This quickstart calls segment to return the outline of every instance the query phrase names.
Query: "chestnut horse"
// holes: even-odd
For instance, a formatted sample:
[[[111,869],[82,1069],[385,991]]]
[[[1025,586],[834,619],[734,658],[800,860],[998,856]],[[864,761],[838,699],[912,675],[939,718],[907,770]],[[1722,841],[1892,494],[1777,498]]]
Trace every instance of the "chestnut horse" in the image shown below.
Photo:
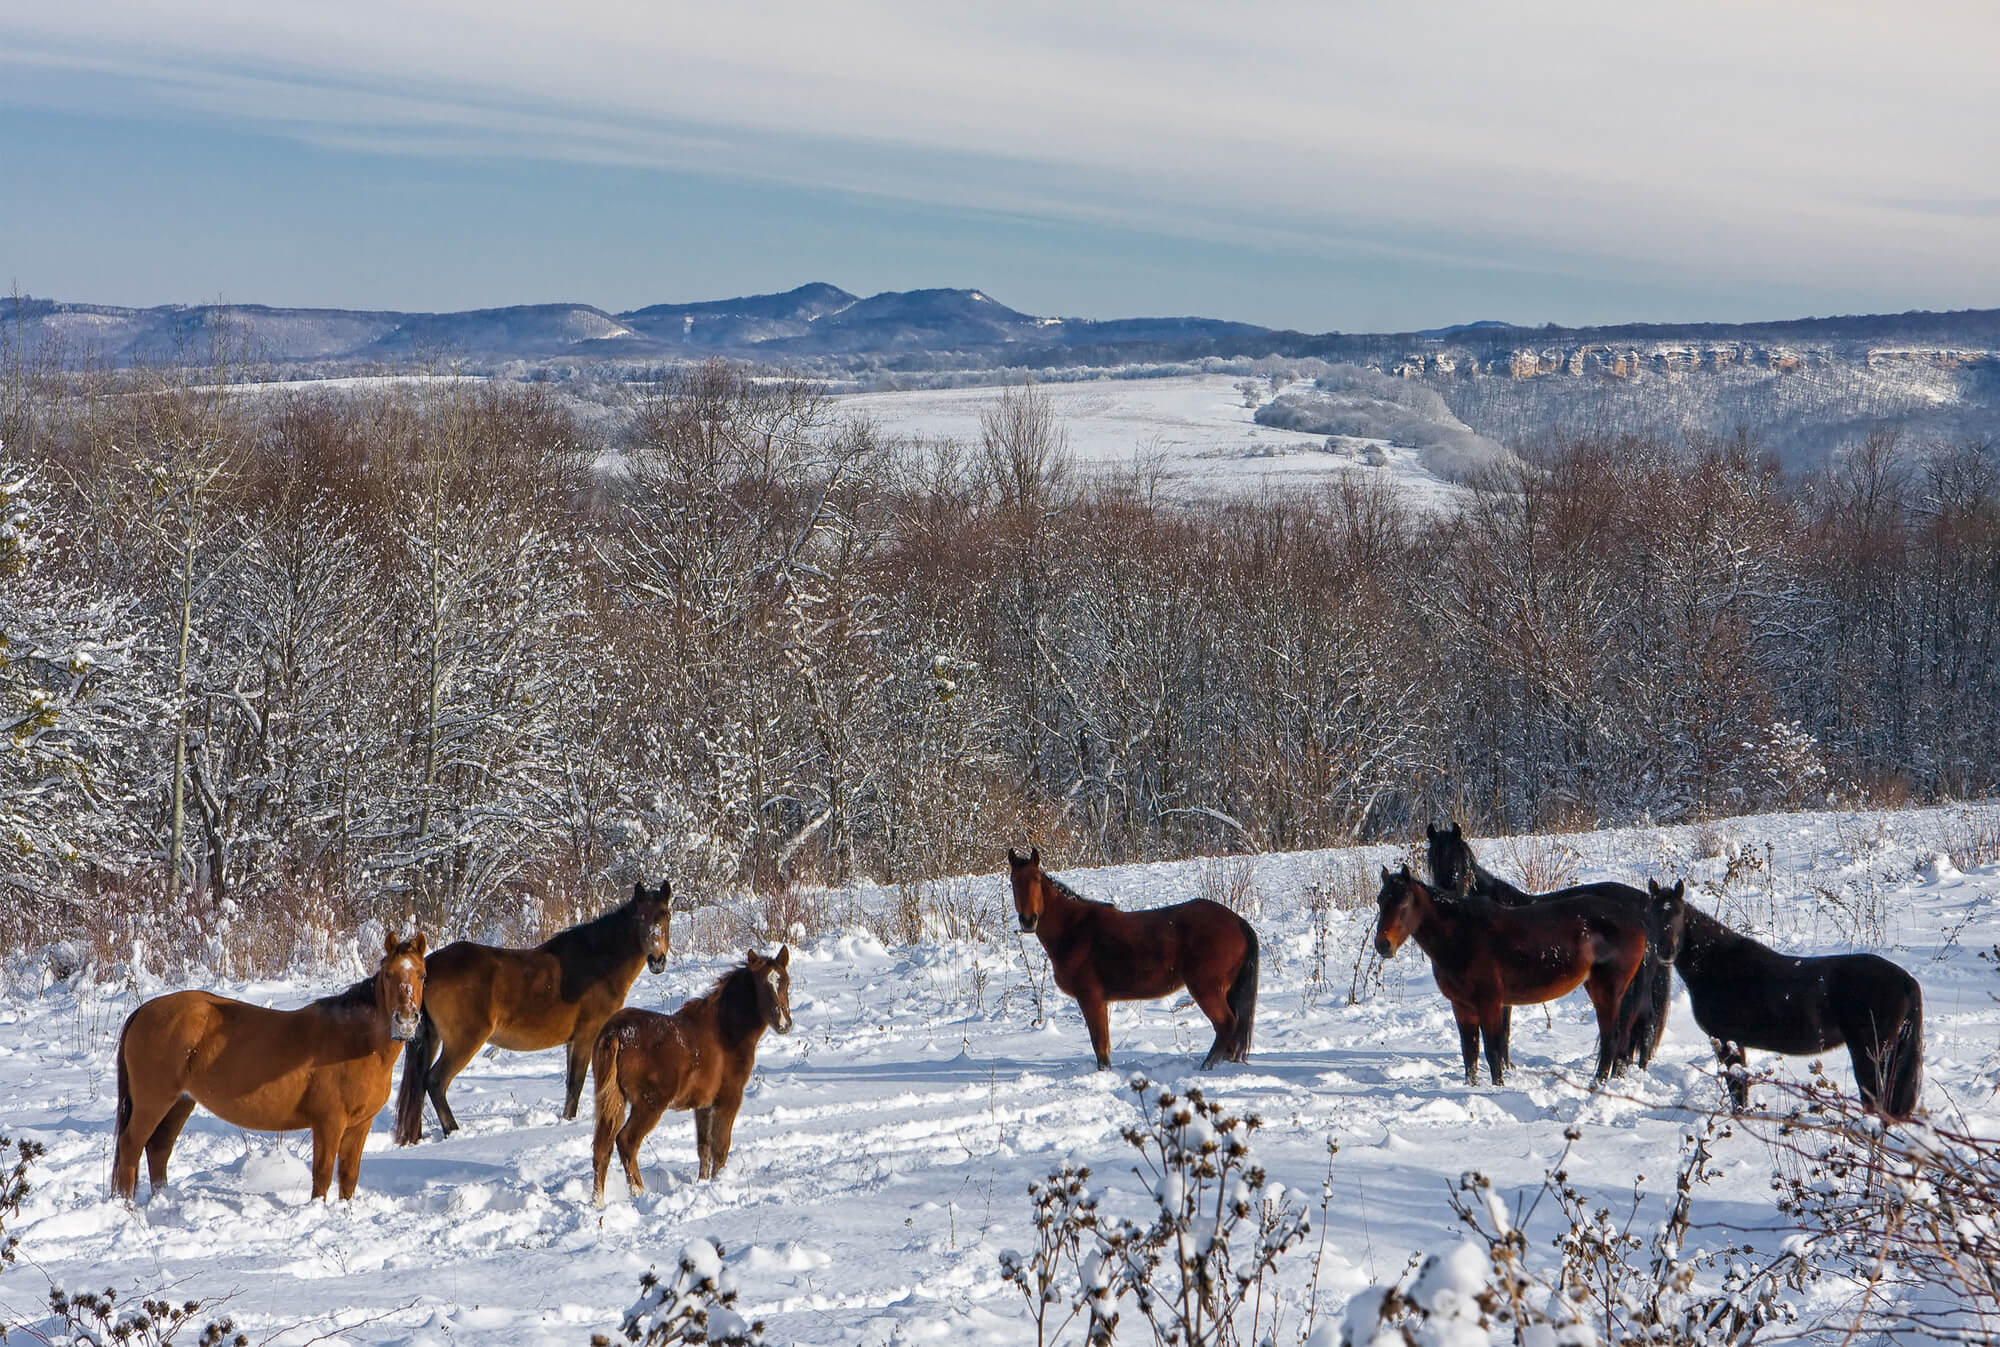
[[[1455,819],[1447,830],[1426,825],[1428,862],[1433,886],[1452,896],[1474,895],[1508,907],[1526,906],[1549,899],[1594,895],[1612,898],[1635,912],[1645,912],[1648,898],[1633,887],[1610,881],[1568,887],[1536,895],[1522,890],[1480,866]],[[1652,937],[1650,926],[1646,957],[1621,1002],[1620,1021],[1628,1030],[1621,1035],[1618,1064],[1621,1068],[1635,1059],[1642,1068],[1649,1065],[1666,1028],[1672,997],[1672,959]],[[1507,1029],[1511,1028],[1511,1012],[1502,1010]]]
[[[1923,1058],[1923,1004],[1920,984],[1909,972],[1871,952],[1812,957],[1787,956],[1733,930],[1706,913],[1689,906],[1675,964],[1688,990],[1692,1012],[1724,1067],[1733,1108],[1747,1108],[1749,1083],[1742,1072],[1747,1048],[1800,1056],[1846,1045],[1864,1107],[1894,1122],[1912,1117],[1921,1093]]]
[[[1259,940],[1249,923],[1229,908],[1205,898],[1133,913],[1080,895],[1042,870],[1038,847],[1025,858],[1008,849],[1014,899],[1021,931],[1035,934],[1048,954],[1056,986],[1079,1003],[1099,1069],[1109,1068],[1108,1002],[1161,998],[1185,987],[1216,1030],[1214,1041],[1202,1064],[1204,1071],[1220,1060],[1244,1061],[1251,1043],[1259,969]]]
[[[1451,1004],[1459,1028],[1467,1085],[1475,1085],[1481,1037],[1494,1085],[1502,1085],[1508,1056],[1506,1006],[1548,1002],[1584,985],[1596,1012],[1599,1049],[1595,1080],[1601,1082],[1610,1075],[1619,1050],[1619,1003],[1646,955],[1645,916],[1599,895],[1552,899],[1526,907],[1505,907],[1477,897],[1451,898],[1433,891],[1404,866],[1396,874],[1383,867],[1376,935],[1376,949],[1386,959],[1411,938],[1430,956],[1436,983]]]
[[[764,1030],[788,1034],[793,1026],[789,1002],[789,949],[782,946],[775,958],[749,952],[745,964],[724,975],[709,992],[667,1015],[629,1007],[607,1019],[596,1041],[591,1058],[594,1083],[593,1201],[602,1208],[606,1176],[614,1139],[633,1197],[644,1191],[637,1151],[666,1109],[694,1110],[700,1179],[713,1179],[723,1168],[729,1155],[733,1126]]]
[[[116,1054],[117,1102],[113,1194],[130,1200],[135,1194],[140,1153],[146,1155],[152,1192],[164,1188],[168,1160],[183,1126],[198,1104],[239,1127],[262,1131],[311,1130],[313,1200],[325,1198],[338,1165],[340,1198],[350,1199],[356,1188],[363,1145],[373,1119],[389,1097],[398,1042],[415,1035],[425,992],[424,936],[388,938],[375,976],[295,1010],[268,1009],[198,990],[179,991],[141,1004],[124,1023]]]
[[[518,1052],[567,1046],[565,1119],[575,1119],[592,1048],[602,1024],[622,1006],[642,964],[655,973],[663,971],[669,947],[671,887],[665,881],[656,891],[637,884],[630,900],[598,918],[567,929],[532,949],[509,949],[458,940],[439,949],[429,959],[429,984],[418,1034],[408,1045],[399,1093],[394,1138],[399,1145],[414,1144],[422,1139],[424,1102],[427,1095],[447,1136],[459,1126],[445,1096],[451,1083],[485,1042]]]

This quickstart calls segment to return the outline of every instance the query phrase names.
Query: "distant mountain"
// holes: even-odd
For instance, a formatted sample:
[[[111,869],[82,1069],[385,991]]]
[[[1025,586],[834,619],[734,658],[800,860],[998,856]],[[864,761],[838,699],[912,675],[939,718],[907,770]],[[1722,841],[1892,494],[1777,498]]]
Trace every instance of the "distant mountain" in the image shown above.
[[[431,354],[488,362],[589,357],[660,360],[712,353],[784,363],[825,358],[915,357],[1005,352],[1008,362],[1047,363],[1050,353],[1078,348],[1113,359],[1120,348],[1172,349],[1269,346],[1272,332],[1254,325],[1194,317],[1095,320],[1040,317],[1015,310],[979,290],[935,289],[881,293],[863,299],[831,284],[813,283],[786,292],[698,302],[657,304],[614,314],[586,305],[552,304],[440,313],[271,308],[257,305],[162,306],[140,309],[36,299],[0,300],[0,323],[25,343],[75,359],[166,360],[192,351],[222,324],[270,364],[399,363]]]
[[[279,308],[255,305],[136,308],[0,297],[0,345],[59,362],[201,360],[221,331],[283,376],[306,377],[395,368],[442,357],[491,373],[597,373],[619,380],[673,361],[720,356],[864,387],[985,381],[1039,370],[1054,378],[1092,377],[1105,372],[1267,371],[1318,379],[1315,397],[1295,396],[1270,413],[1348,435],[1359,413],[1341,401],[1373,377],[1428,387],[1467,433],[1512,446],[1568,434],[1728,435],[1746,429],[1783,457],[1811,463],[1871,432],[1890,429],[1918,443],[2000,438],[2000,309],[1818,317],[1743,324],[1624,324],[1582,328],[1530,327],[1487,319],[1403,334],[1309,334],[1194,316],[1094,320],[1030,315],[974,289],[929,289],[861,296],[817,282],[781,293],[607,311],[583,304],[541,304],[448,313]]]

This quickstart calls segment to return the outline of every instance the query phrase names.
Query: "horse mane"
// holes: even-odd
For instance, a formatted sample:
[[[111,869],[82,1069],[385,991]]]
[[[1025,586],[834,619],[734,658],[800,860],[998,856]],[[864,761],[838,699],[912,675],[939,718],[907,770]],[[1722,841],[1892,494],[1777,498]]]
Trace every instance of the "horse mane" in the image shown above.
[[[315,1000],[311,1005],[328,1010],[364,1010],[372,1013],[377,1006],[374,976],[371,975],[343,990]]]
[[[626,938],[632,912],[640,898],[634,896],[596,917],[562,930],[545,942],[543,948],[557,955],[569,955],[591,964],[611,964],[630,954],[630,942]]]
[[[694,1000],[714,1002],[718,1029],[731,1039],[737,1038],[745,1031],[763,1024],[758,1008],[754,973],[746,960],[723,972],[707,992]],[[731,993],[740,981],[743,992],[736,994]]]
[[[1044,869],[1042,873],[1044,879],[1055,891],[1071,901],[1083,904],[1116,910],[1116,905],[1108,901],[1085,897],[1063,881],[1048,874]]]

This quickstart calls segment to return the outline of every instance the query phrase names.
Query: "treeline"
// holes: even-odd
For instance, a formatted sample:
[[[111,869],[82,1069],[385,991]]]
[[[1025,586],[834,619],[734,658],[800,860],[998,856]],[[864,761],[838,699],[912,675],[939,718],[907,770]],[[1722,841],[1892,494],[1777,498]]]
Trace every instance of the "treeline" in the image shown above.
[[[1061,427],[1033,390],[997,393],[978,443],[896,443],[842,419],[812,385],[750,378],[717,363],[642,388],[617,427],[581,424],[549,387],[438,378],[334,389],[232,391],[216,370],[35,381],[9,396],[0,597],[7,756],[0,814],[7,944],[167,929],[190,958],[250,919],[280,961],[367,916],[412,911],[455,932],[542,930],[638,877],[670,873],[688,896],[872,877],[891,883],[994,867],[1001,845],[1032,837],[1067,864],[1309,846],[1401,833],[1449,812],[1490,829],[1697,816],[1874,794],[1923,798],[1989,792],[2000,757],[2000,462],[1986,443],[1912,449],[1877,436],[1810,479],[1786,479],[1747,443],[1567,442],[1472,484],[1455,507],[1431,511],[1370,484],[1188,505],[1139,470],[1087,477],[1069,460]]]

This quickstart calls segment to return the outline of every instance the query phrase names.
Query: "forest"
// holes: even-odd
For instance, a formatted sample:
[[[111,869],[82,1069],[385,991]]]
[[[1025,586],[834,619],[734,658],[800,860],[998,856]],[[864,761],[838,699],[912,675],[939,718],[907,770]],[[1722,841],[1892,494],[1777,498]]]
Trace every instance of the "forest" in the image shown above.
[[[1086,473],[1066,455],[1063,427],[1032,386],[997,391],[976,442],[895,440],[845,416],[819,386],[708,362],[635,384],[617,418],[580,418],[551,386],[451,376],[258,388],[215,359],[91,374],[0,370],[4,519],[0,546],[0,701],[9,733],[0,789],[0,943],[170,941],[156,957],[282,967],[368,916],[413,913],[437,928],[516,935],[554,929],[636,881],[670,874],[683,901],[758,895],[782,934],[789,894],[857,878],[895,885],[997,867],[1003,846],[1033,840],[1076,864],[1297,849],[1400,836],[1450,816],[1489,832],[1707,817],[1824,802],[1891,804],[1987,794],[2000,759],[2000,465],[1991,442],[1907,443],[1881,432],[1838,447],[1822,470],[1786,469],[1751,436],[1526,440],[1439,513],[1366,483],[1187,504],[1146,472]]]

